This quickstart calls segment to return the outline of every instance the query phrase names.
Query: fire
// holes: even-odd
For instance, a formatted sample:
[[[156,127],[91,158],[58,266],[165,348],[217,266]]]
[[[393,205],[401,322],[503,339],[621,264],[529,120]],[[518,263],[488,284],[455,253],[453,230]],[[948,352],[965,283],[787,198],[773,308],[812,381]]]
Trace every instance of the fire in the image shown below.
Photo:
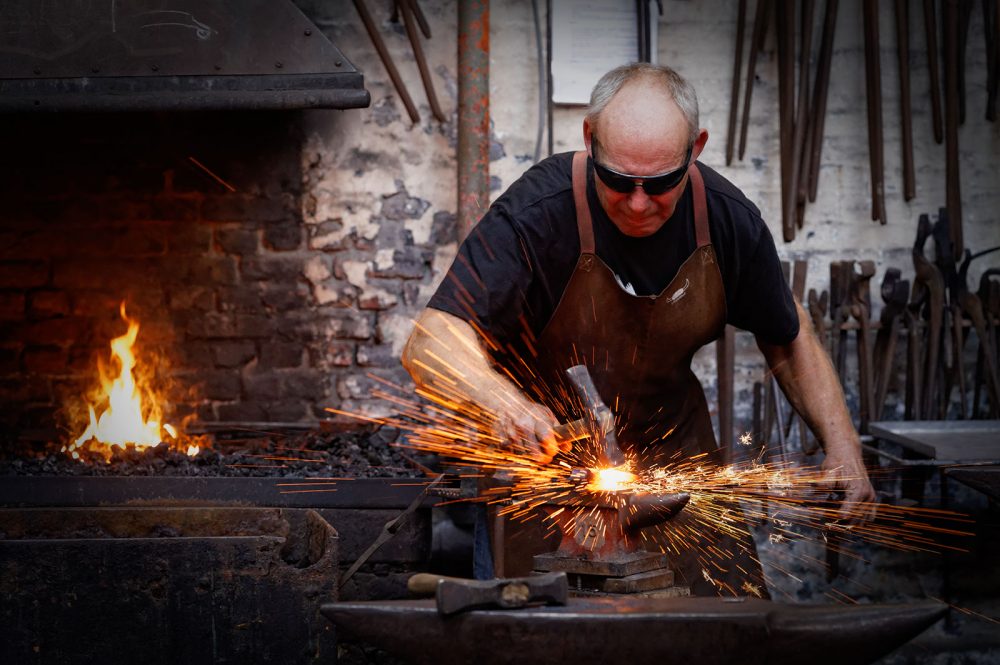
[[[123,448],[129,445],[140,447],[156,446],[164,441],[169,441],[189,455],[196,455],[201,448],[196,445],[183,445],[177,439],[178,433],[175,427],[162,422],[162,409],[155,395],[144,386],[138,385],[134,371],[137,361],[133,351],[139,331],[139,323],[127,316],[124,301],[120,309],[121,318],[128,324],[127,333],[110,341],[112,366],[120,368],[116,377],[103,366],[99,366],[101,392],[96,404],[88,404],[89,424],[83,433],[69,446],[64,446],[62,450],[71,454],[74,459],[80,459],[79,449],[92,450],[110,461],[113,445]],[[97,412],[100,406],[105,406],[98,417]]]
[[[637,480],[637,476],[622,465],[618,467],[593,469],[591,479],[587,486],[588,490],[594,492],[618,492],[633,489],[633,485]]]

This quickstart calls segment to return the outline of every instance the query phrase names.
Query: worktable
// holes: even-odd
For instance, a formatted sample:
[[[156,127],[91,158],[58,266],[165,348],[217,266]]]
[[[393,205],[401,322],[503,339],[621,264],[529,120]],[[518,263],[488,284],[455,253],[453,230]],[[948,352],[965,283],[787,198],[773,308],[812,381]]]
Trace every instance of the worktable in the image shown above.
[[[905,465],[933,466],[1000,465],[1000,420],[966,420],[960,421],[885,421],[870,423],[869,430],[875,439],[887,441],[900,445],[909,453],[902,458],[869,446],[865,447],[874,453]]]

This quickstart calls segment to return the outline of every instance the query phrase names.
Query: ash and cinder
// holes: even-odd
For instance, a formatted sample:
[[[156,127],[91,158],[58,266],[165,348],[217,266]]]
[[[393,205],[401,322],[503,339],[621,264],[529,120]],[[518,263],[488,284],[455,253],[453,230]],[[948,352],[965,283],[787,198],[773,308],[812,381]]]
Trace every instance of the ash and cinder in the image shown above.
[[[0,476],[163,476],[274,477],[320,478],[327,477],[378,478],[410,477],[421,474],[406,452],[394,446],[400,438],[400,430],[389,425],[333,432],[320,429],[292,431],[251,429],[222,431],[207,435],[209,444],[196,455],[189,456],[164,444],[147,448],[114,448],[111,459],[107,462],[99,455],[85,455],[77,461],[59,450],[62,443],[52,442],[45,444],[10,441],[0,447]]]

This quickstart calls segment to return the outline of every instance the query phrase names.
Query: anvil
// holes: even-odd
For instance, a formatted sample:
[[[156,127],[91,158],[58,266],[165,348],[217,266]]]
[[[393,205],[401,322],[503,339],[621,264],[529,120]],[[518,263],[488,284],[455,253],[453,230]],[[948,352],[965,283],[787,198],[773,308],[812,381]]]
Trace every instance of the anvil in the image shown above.
[[[473,663],[521,665],[526,662],[606,665],[610,663],[665,665],[672,663],[708,665],[736,664],[741,665],[861,665],[872,662],[916,636],[946,613],[945,604],[926,601],[903,605],[792,605],[752,598],[648,598],[632,596],[571,598],[565,606],[529,607],[517,610],[482,610],[445,618],[440,615],[433,600],[409,600],[326,603],[320,611],[340,629],[416,664],[438,665]]]
[[[647,552],[641,546],[640,529],[667,521],[683,509],[690,498],[688,494],[614,493],[595,493],[590,497],[579,497],[567,505],[552,504],[545,507],[551,519],[562,531],[562,539],[557,551],[534,556],[535,571],[562,571],[570,575],[570,585],[578,590],[624,593],[645,592],[673,587],[674,579],[666,554]]]

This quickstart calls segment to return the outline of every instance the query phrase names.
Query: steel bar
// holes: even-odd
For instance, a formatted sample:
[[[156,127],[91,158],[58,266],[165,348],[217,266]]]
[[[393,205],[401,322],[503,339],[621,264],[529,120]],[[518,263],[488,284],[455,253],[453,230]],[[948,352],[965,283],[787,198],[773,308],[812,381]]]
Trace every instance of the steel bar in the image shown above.
[[[458,7],[458,144],[457,153],[459,242],[464,239],[489,205],[489,11],[487,0],[460,0]]]
[[[909,201],[915,197],[915,179],[913,153],[912,116],[910,90],[909,47],[909,21],[908,0],[895,0],[895,10],[898,64],[899,69],[902,145],[902,151],[904,191],[904,200]]]
[[[959,0],[957,58],[957,74],[959,98],[959,123],[964,124],[966,117],[966,67],[965,67],[969,27],[970,29],[973,0]]]
[[[984,32],[986,36],[988,53],[987,58],[988,68],[987,85],[987,100],[986,119],[994,123],[997,118],[997,106],[998,88],[1000,88],[1000,0],[983,0],[984,12]],[[992,68],[988,67],[992,63]],[[987,7],[991,8],[988,12]]]
[[[882,224],[887,223],[884,201],[884,176],[881,89],[879,42],[878,9],[877,0],[863,0],[865,55],[865,65],[867,97],[869,148],[872,201],[871,219]]]
[[[410,7],[423,35],[425,39],[430,39],[432,36],[430,27],[423,12],[418,3],[417,0],[409,0]]]
[[[919,420],[922,412],[922,356],[920,346],[919,305],[908,305],[904,314],[907,328],[907,345],[906,380],[904,406],[904,420]]]
[[[958,131],[959,119],[958,42],[959,20],[959,11],[958,0],[944,0],[945,84],[945,133],[946,201],[950,226],[953,256],[957,260],[961,257],[964,249],[963,236]]]
[[[430,108],[435,119],[442,123],[447,122],[447,118],[441,108],[436,95],[433,83],[426,59],[417,30],[416,20],[413,15],[413,0],[399,0],[398,4],[403,21],[414,55],[423,84]]]
[[[738,6],[737,27],[734,63],[733,76],[731,88],[729,118],[727,130],[726,151],[726,166],[731,165],[735,147],[740,85],[740,75],[742,71],[742,56],[743,58],[746,6],[747,0],[739,0]]]
[[[802,8],[798,87],[793,117],[791,156],[792,160],[789,172],[789,185],[788,192],[783,194],[789,198],[787,203],[796,228],[802,228],[804,221],[804,198],[800,200],[800,177],[809,122],[809,75],[812,44],[812,29],[814,10],[814,0],[803,0],[801,4]],[[791,48],[794,56],[794,22],[791,22]]]
[[[795,15],[795,0],[778,0],[775,11],[778,58],[779,122],[780,165],[782,202],[782,222],[783,240],[788,243],[794,240],[796,231],[794,207],[795,194],[793,173],[794,165],[794,97]]]
[[[923,11],[927,49],[930,91],[930,100],[932,115],[932,123],[935,141],[939,144],[943,142],[943,123],[941,109],[941,87],[939,69],[939,57],[935,0],[923,0]]]
[[[431,600],[378,601],[322,604],[321,612],[339,628],[413,662],[439,665],[458,663],[546,663],[660,665],[666,661],[710,665],[738,662],[742,665],[859,665],[872,662],[920,633],[946,613],[946,605],[927,601],[898,605],[786,605],[755,599],[616,597],[569,598],[566,606],[527,607],[516,611],[483,610],[443,619]]]
[[[722,336],[716,342],[718,385],[719,440],[718,444],[723,452],[724,464],[732,464],[733,450],[734,368],[735,344],[735,329],[727,324]]]
[[[983,27],[985,42],[987,73],[986,79],[987,103],[985,118],[990,121],[996,121],[996,88],[995,84],[997,63],[997,51],[996,42],[1000,32],[997,25],[996,9],[999,3],[994,0],[982,0],[981,4],[983,20]]]
[[[742,161],[745,152],[752,96],[753,92],[757,59],[758,53],[762,50],[770,18],[771,5],[775,0],[758,0],[756,9],[749,54],[746,78],[746,90],[743,102],[738,158]]]
[[[403,511],[385,524],[379,534],[363,553],[353,562],[346,572],[342,574],[338,583],[338,588],[342,588],[360,568],[372,555],[395,535],[408,517],[418,509],[430,489],[441,483],[445,476],[442,474],[422,488],[421,493],[417,495]]]
[[[356,9],[397,92],[413,124],[419,123],[420,116],[401,78],[393,60],[363,0],[353,0]]]
[[[828,91],[834,39],[838,9],[838,0],[827,0],[826,10],[817,66],[816,80],[814,84],[814,100],[811,107],[812,122],[810,128],[808,171],[808,200],[813,203],[816,199],[818,187],[818,176],[821,159]]]
[[[923,366],[921,371],[920,404],[919,417],[930,418],[936,393],[939,356],[943,320],[944,300],[944,280],[939,269],[924,256],[924,245],[931,232],[931,226],[927,214],[919,217],[917,238],[912,253],[916,282],[920,283],[927,300],[925,307],[929,321],[925,343],[926,350],[923,356]]]

